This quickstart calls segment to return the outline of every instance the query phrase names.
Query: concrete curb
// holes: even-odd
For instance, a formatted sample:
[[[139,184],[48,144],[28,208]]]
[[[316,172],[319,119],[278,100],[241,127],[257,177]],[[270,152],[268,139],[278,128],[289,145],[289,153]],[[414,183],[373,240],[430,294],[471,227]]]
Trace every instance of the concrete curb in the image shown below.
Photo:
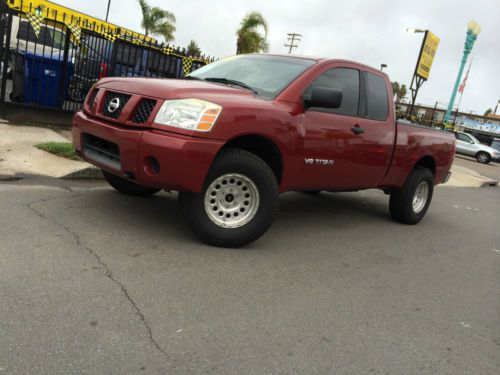
[[[443,186],[470,187],[479,187],[498,186],[499,181],[490,178],[482,175],[474,170],[461,166],[453,164],[452,169],[452,176],[449,182]]]
[[[498,186],[499,182],[499,181],[496,180],[484,179],[484,183],[483,181],[480,187],[491,187]]]

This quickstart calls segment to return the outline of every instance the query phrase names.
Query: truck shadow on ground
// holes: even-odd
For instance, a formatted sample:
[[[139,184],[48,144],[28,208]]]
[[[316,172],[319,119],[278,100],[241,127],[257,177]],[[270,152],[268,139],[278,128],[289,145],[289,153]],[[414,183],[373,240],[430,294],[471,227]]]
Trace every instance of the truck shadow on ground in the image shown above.
[[[124,233],[128,236],[133,236],[134,232],[142,236],[153,236],[158,239],[162,238],[165,243],[174,243],[187,242],[191,244],[197,240],[184,222],[176,193],[169,193],[163,192],[149,198],[129,197],[108,189],[100,189],[92,191],[85,191],[73,200],[74,217],[78,217],[96,228],[107,227],[111,229],[113,233]],[[342,228],[355,227],[361,229],[365,226],[392,224],[388,211],[388,199],[382,192],[356,193],[330,193],[324,192],[317,195],[312,195],[301,193],[286,193],[281,195],[280,202],[280,208],[269,235],[280,237],[301,236],[301,232],[305,230],[337,230]]]

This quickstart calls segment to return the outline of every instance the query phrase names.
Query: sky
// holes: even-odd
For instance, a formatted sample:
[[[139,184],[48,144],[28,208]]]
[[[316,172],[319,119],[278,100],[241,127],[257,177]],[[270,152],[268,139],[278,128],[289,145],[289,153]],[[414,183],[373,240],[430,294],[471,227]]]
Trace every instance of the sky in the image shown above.
[[[193,39],[198,43],[204,53],[219,58],[235,54],[236,46],[236,32],[243,17],[252,10],[260,11],[269,25],[268,39],[270,46],[269,53],[284,53],[288,51],[284,45],[287,33],[294,32],[302,34],[302,39],[294,53],[352,60],[379,68],[382,63],[388,66],[384,71],[394,80],[409,87],[424,34],[406,32],[407,27],[430,30],[441,39],[430,74],[429,80],[422,85],[416,102],[433,106],[437,100],[439,108],[445,108],[448,104],[461,61],[468,21],[473,19],[481,25],[482,29],[471,54],[473,61],[466,87],[459,110],[481,114],[488,108],[494,108],[500,96],[500,0],[422,0],[418,1],[398,0],[352,0],[348,1],[326,0],[256,0],[252,1],[234,0],[149,0],[150,4],[173,12],[177,18],[174,45],[184,47]],[[133,30],[140,31],[141,12],[136,0],[111,0],[109,21]],[[107,0],[52,0],[58,3],[99,18],[105,19]]]

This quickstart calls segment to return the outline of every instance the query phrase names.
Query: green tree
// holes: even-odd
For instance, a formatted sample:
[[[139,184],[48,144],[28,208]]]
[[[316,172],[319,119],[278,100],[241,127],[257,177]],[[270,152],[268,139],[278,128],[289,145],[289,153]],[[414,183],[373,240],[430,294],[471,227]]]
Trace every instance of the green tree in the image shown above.
[[[484,116],[487,116],[493,113],[493,112],[492,108],[488,108],[484,113]]]
[[[174,33],[176,29],[175,24],[176,20],[174,14],[158,7],[151,7],[146,0],[138,0],[140,6],[142,11],[143,18],[140,26],[144,29],[145,35],[151,35],[164,37],[165,42],[169,42],[174,40]]]
[[[405,84],[402,84],[400,88],[399,89],[397,97],[397,102],[399,102],[405,97],[407,93],[407,89]]]
[[[191,40],[187,46],[186,49],[187,54],[190,56],[197,56],[201,55],[201,50],[197,43],[193,40]]]
[[[402,98],[404,98],[405,97],[407,93],[407,89],[405,84],[400,85],[397,81],[396,81],[391,82],[391,83],[393,91],[393,95],[395,96],[395,100],[396,102],[400,102]]]
[[[392,81],[394,82],[391,82],[393,93],[393,95],[397,97],[398,93],[400,89],[400,86],[398,82],[396,81]]]
[[[259,12],[253,11],[245,16],[241,22],[241,26],[237,31],[237,44],[236,53],[239,54],[246,53],[267,52],[269,48],[267,40],[268,27],[267,23],[263,17]],[[263,29],[264,33],[262,34],[259,29]]]

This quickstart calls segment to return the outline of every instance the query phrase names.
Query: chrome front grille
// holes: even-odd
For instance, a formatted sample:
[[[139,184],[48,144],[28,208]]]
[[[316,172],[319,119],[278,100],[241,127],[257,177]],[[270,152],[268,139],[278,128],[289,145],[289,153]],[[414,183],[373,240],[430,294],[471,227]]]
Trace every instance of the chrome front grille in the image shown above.
[[[102,106],[103,115],[110,118],[114,119],[118,119],[123,109],[131,97],[131,95],[109,91],[105,95],[104,101],[103,108]]]

